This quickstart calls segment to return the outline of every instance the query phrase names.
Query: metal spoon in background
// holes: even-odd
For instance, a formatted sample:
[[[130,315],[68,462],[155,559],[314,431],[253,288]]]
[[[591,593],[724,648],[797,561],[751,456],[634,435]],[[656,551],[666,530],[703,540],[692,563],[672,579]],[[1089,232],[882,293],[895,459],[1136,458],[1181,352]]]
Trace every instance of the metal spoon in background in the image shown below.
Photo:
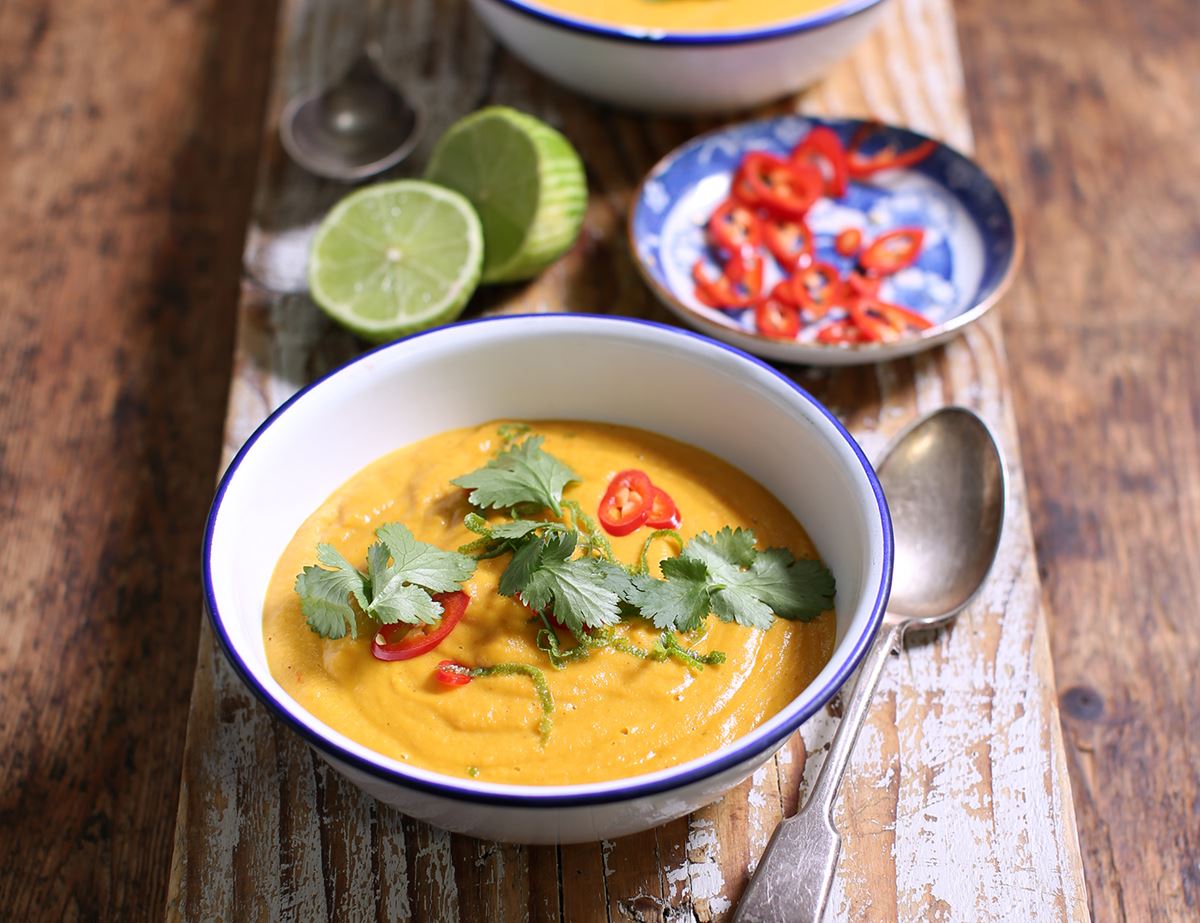
[[[877,637],[862,662],[859,678],[844,708],[844,714],[808,800],[798,813],[782,821],[769,843],[733,917],[734,923],[819,923],[828,897],[840,849],[840,836],[833,824],[833,808],[840,783],[889,654],[900,648],[908,628],[929,628],[949,621],[971,602],[985,581],[997,553],[1004,517],[1007,478],[1001,452],[988,426],[970,410],[952,406],[923,417],[898,437],[877,470],[891,511],[895,536],[895,568],[889,607]]]
[[[295,97],[288,102],[281,113],[280,136],[284,148],[292,159],[305,169],[319,176],[344,182],[358,181],[393,167],[410,154],[418,142],[424,123],[423,111],[384,77],[378,64],[379,45],[369,40],[361,53],[343,76],[335,82],[315,92]],[[371,22],[379,22],[379,16],[372,16]]]

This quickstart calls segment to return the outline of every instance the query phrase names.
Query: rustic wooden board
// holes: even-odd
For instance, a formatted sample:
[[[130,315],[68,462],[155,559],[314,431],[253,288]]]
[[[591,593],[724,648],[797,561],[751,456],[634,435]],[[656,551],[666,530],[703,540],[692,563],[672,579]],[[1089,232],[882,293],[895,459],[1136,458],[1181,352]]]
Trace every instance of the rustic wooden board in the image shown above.
[[[845,787],[838,818],[846,840],[830,917],[857,920],[1085,919],[1087,907],[999,327],[990,319],[946,349],[906,362],[834,373],[796,369],[797,378],[838,412],[871,454],[916,413],[953,402],[971,405],[997,426],[1009,455],[1013,487],[1006,541],[987,592],[951,629],[915,640],[887,673]],[[796,805],[836,722],[834,713],[814,719],[802,730],[812,759],[799,739],[720,803],[663,828],[613,843],[532,849],[479,842],[420,825],[356,792],[267,714],[245,690],[216,649],[206,625],[202,633],[184,762],[168,908],[171,918],[229,919],[722,919],[735,901],[777,818]],[[415,0],[392,9],[384,43],[396,62],[395,75],[431,106],[431,138],[455,118],[488,101],[518,105],[559,126],[585,153],[592,193],[584,235],[574,250],[536,282],[483,294],[472,311],[607,310],[665,320],[630,264],[621,229],[632,189],[656,158],[709,123],[644,119],[597,108],[545,83],[495,48],[461,2]],[[353,55],[361,30],[352,4],[289,0],[282,6],[262,168],[248,240],[225,449],[227,459],[264,416],[304,382],[357,352],[357,344],[325,322],[301,293],[304,250],[311,224],[344,189],[313,180],[285,161],[274,140],[274,117],[286,95],[334,73]],[[969,150],[972,142],[948,0],[895,0],[879,30],[828,80],[783,108],[877,117],[913,125]]]

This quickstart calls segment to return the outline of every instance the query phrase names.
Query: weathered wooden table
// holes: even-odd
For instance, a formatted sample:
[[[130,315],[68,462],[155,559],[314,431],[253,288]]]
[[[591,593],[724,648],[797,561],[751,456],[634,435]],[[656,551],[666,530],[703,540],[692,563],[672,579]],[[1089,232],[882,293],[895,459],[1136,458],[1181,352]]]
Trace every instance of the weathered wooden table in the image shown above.
[[[838,819],[846,840],[832,902],[838,919],[1084,919],[1087,907],[1020,469],[1007,394],[1005,359],[997,324],[989,320],[951,347],[910,361],[834,374],[795,370],[848,423],[870,453],[917,412],[950,402],[972,405],[998,426],[1015,476],[1007,537],[987,592],[952,629],[914,641],[886,680],[847,781]],[[781,813],[795,809],[837,717],[813,721],[780,755],[718,804],[657,830],[615,842],[550,849],[484,843],[428,828],[358,793],[273,720],[239,683],[205,631],[193,695],[169,902],[171,913],[185,919],[297,917],[453,919],[721,919],[733,905]],[[696,125],[612,113],[553,88],[496,50],[463,4],[427,1],[396,6],[383,37],[397,79],[431,106],[434,138],[451,120],[487,101],[514,104],[557,124],[584,153],[592,192],[584,235],[572,252],[533,284],[485,293],[474,308],[483,311],[587,310],[660,317],[660,311],[636,278],[621,232],[632,188],[655,159],[696,131]],[[292,0],[283,7],[258,194],[247,246],[226,449],[231,454],[266,414],[312,376],[353,354],[358,346],[323,320],[302,292],[306,233],[343,189],[316,181],[282,158],[273,138],[281,100],[343,67],[362,37],[357,5]],[[849,63],[793,104],[809,111],[861,114],[909,123],[969,150],[971,143],[950,8],[944,0],[897,0],[882,27]]]
[[[0,916],[21,920],[150,920],[161,915],[169,871],[198,621],[198,538],[212,490],[232,346],[242,238],[260,150],[279,167],[261,116],[272,64],[276,3],[11,0],[0,4]],[[1194,920],[1200,907],[1200,737],[1197,733],[1195,664],[1200,660],[1200,6],[1192,0],[955,0],[964,71],[980,160],[1005,186],[1028,238],[1025,269],[1001,308],[1091,907],[1098,921]],[[926,54],[917,36],[934,35],[942,48],[954,45],[949,17],[935,27],[908,7],[850,68],[798,105],[900,118],[966,143],[960,85],[946,95],[911,89],[943,73],[946,56]],[[582,305],[650,309],[617,244],[609,243],[635,175],[674,143],[708,124],[651,124],[613,113],[590,154],[596,265],[580,276]],[[448,98],[447,118],[492,95],[558,117],[573,132],[584,104],[534,82],[501,56],[493,92],[489,49],[464,18],[458,58],[444,53],[419,59],[419,87],[464,66],[477,82],[474,96]],[[253,907],[252,857],[263,837],[226,828],[214,866],[233,883],[212,903],[241,918],[319,916],[323,899],[291,885],[324,861],[299,853]],[[929,810],[890,821],[912,774],[896,776],[875,806],[901,875],[880,879],[884,892],[861,916],[887,919],[897,911],[888,881],[910,894],[913,832],[954,817],[933,799]],[[906,395],[910,368],[805,383],[859,408],[855,426],[877,448],[870,426],[879,395]],[[919,681],[891,686],[878,723],[911,753]],[[963,351],[918,367],[926,407],[950,387],[931,378]],[[609,891],[630,880],[628,854],[619,843],[610,855]],[[353,907],[343,873],[329,881],[331,907]],[[331,858],[353,845],[331,829],[321,849]],[[349,348],[325,340],[314,368]],[[956,628],[952,645],[980,629],[974,618]],[[817,757],[827,729],[805,730]],[[250,817],[255,805],[230,801],[228,813]],[[427,863],[430,853],[407,847],[406,861]],[[711,881],[710,866],[692,863],[694,878]],[[935,768],[925,780],[936,787],[946,776]]]

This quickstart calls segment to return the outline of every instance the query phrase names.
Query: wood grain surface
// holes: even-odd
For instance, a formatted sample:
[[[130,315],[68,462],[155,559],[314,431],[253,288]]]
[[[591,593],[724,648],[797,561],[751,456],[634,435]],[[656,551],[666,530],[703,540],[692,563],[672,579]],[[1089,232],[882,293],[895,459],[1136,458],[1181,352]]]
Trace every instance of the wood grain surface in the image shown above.
[[[4,542],[0,648],[0,918],[21,919],[157,919],[163,909],[196,636],[198,538],[220,445],[240,260],[274,40],[274,5],[212,0],[118,4],[108,0],[8,0],[0,5],[0,529]],[[1019,2],[961,0],[956,6],[978,155],[1008,191],[1027,231],[1026,269],[1001,309],[1024,453],[1092,910],[1096,920],[1194,920],[1200,907],[1200,749],[1195,732],[1200,503],[1196,316],[1200,289],[1197,157],[1200,8],[1192,0]],[[395,920],[451,906],[442,896],[412,892],[411,883],[477,863],[478,871],[456,895],[460,911],[498,905],[534,919],[593,909],[599,892],[614,916],[656,909],[624,895],[657,888],[675,904],[712,893],[711,841],[662,830],[652,843],[665,874],[646,876],[632,859],[652,847],[562,853],[575,871],[557,892],[557,853],[442,843],[387,812],[367,813],[369,840],[337,835],[283,868],[263,896],[244,873],[233,877],[239,917],[303,918],[306,907],[330,906]],[[588,154],[592,172],[619,176],[703,125],[651,127],[606,114],[604,144]],[[430,93],[437,70],[486,71],[477,99],[440,100],[463,107],[529,83],[518,67],[500,65],[465,26],[458,59],[422,60]],[[280,816],[263,815],[287,843],[313,833],[299,802],[352,813],[362,808],[314,772],[314,781],[287,793]],[[885,69],[818,95],[837,112],[886,98],[889,81],[913,79],[889,54]],[[586,255],[619,263],[603,242],[626,205],[616,184],[591,209]],[[600,267],[587,297],[591,307],[638,292],[634,279]],[[321,885],[324,904],[305,904],[307,880],[354,849],[370,861]],[[822,384],[821,391],[873,411],[879,385]],[[350,348],[320,339],[319,356],[286,371],[296,382]],[[240,330],[241,352],[268,350],[270,328],[263,319]],[[795,762],[781,766],[780,787],[789,811],[796,797]],[[235,731],[237,709],[219,716],[231,741],[271,749]],[[923,124],[919,110],[889,102],[881,113]],[[869,918],[890,919],[898,903],[885,893]],[[286,301],[269,309],[283,325],[302,308]],[[886,798],[859,812],[887,818]]]
[[[1009,451],[1014,478],[1007,538],[988,590],[953,629],[918,640],[890,671],[849,775],[839,816],[845,847],[831,905],[836,918],[1084,919],[1086,900],[1016,446],[1007,401],[1006,368],[996,323],[986,323],[947,350],[876,369],[797,373],[849,423],[868,451],[877,451],[914,413],[952,402],[974,405],[997,426]],[[627,839],[551,850],[503,846],[450,835],[402,817],[343,782],[255,702],[207,638],[202,640],[184,767],[168,913],[181,919],[300,917],[518,920],[725,919],[786,805],[802,788],[799,740],[718,803],[664,828]],[[592,195],[581,243],[535,283],[492,291],[477,301],[474,311],[593,310],[662,318],[662,311],[636,280],[621,230],[633,186],[655,160],[704,126],[621,115],[578,102],[495,50],[464,4],[414,2],[395,8],[381,38],[398,81],[433,104],[432,137],[458,116],[488,101],[518,105],[561,127],[585,155]],[[302,292],[306,234],[342,190],[304,175],[268,142],[249,239],[226,449],[231,454],[270,410],[315,374],[355,353],[358,346],[322,318]],[[907,122],[968,149],[971,145],[950,8],[941,0],[907,0],[891,5],[884,25],[845,67],[791,106]],[[345,66],[359,42],[358,4],[284,3],[271,114],[285,98]],[[817,765],[836,717],[831,715],[804,728]]]
[[[198,544],[218,459],[230,359],[241,247],[261,134],[266,68],[230,69],[227,62],[263,60],[269,53],[275,10],[259,4],[148,4],[136,15],[124,3],[0,1],[0,538],[0,920],[126,920],[161,916],[166,890],[179,771],[197,638]]]
[[[1200,110],[1200,3],[1063,0],[1053,3],[967,3],[960,18],[972,110],[981,157],[1010,192],[1027,234],[1026,266],[1002,313],[1010,355],[1014,357],[1014,396],[1021,431],[1074,792],[1093,912],[1097,920],[1200,920],[1200,364]]]

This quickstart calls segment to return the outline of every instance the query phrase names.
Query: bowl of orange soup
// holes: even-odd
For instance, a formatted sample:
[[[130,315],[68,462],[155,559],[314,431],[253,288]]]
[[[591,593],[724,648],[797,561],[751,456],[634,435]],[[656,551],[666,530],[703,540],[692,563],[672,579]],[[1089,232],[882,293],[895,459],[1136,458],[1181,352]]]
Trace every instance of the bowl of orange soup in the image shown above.
[[[535,70],[584,95],[627,108],[664,113],[725,113],[769,101],[800,89],[820,77],[858,43],[878,21],[884,0],[472,0],[473,7],[496,39]]]
[[[264,423],[235,457],[221,481],[205,532],[203,565],[207,607],[217,636],[235,669],[268,708],[357,786],[416,818],[472,836],[524,843],[582,842],[615,837],[662,824],[715,800],[765,762],[849,678],[881,621],[891,581],[891,531],[886,504],[869,462],[835,418],[792,380],[744,353],[694,334],[646,322],[577,314],[492,318],[441,328],[371,351],[297,394]]]

